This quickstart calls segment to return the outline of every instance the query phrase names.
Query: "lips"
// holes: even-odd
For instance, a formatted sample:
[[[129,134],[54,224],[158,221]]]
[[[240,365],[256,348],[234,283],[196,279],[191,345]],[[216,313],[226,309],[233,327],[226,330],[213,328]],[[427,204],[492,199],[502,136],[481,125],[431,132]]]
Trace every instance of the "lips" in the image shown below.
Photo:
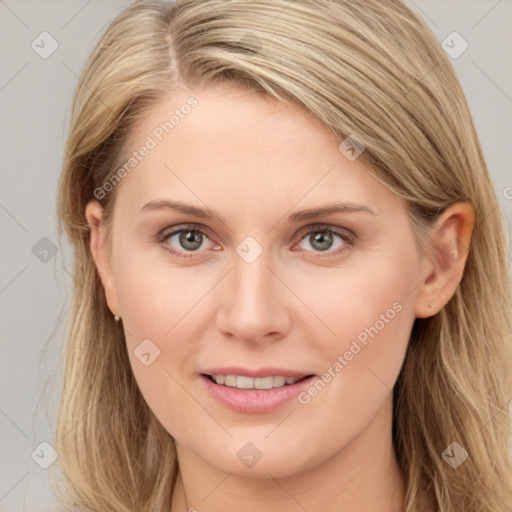
[[[314,377],[313,374],[282,368],[265,368],[257,370],[252,370],[236,367],[212,368],[201,373],[201,379],[205,384],[211,396],[223,404],[239,412],[250,413],[259,413],[270,412],[288,403],[310,384]]]

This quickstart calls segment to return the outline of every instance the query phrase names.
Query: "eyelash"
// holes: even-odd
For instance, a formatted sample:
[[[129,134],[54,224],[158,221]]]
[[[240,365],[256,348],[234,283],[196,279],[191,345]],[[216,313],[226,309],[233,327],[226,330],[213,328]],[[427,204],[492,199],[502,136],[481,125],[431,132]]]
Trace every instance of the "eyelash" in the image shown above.
[[[301,233],[300,242],[313,233],[326,232],[337,236],[345,243],[342,247],[332,252],[312,251],[305,251],[308,252],[319,253],[317,257],[326,258],[335,256],[339,256],[344,253],[356,244],[356,237],[352,232],[320,224],[309,226],[306,231]],[[174,255],[186,259],[194,257],[194,253],[202,251],[178,251],[165,243],[170,237],[181,232],[192,231],[196,232],[209,239],[208,233],[196,226],[192,225],[185,225],[181,227],[166,228],[157,235],[156,242],[162,245],[163,248]]]

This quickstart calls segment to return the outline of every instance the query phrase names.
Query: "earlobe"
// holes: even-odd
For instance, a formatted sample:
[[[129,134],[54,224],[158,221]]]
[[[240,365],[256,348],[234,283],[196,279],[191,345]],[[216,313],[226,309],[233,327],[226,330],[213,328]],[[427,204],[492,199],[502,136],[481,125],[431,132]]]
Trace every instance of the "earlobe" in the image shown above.
[[[473,207],[466,203],[455,203],[446,209],[436,222],[432,228],[430,242],[433,249],[433,258],[428,261],[426,274],[421,285],[417,291],[415,308],[416,318],[426,318],[437,314],[451,299],[462,278],[468,254],[475,220]],[[424,261],[429,259],[424,254]]]
[[[85,210],[86,219],[90,229],[90,249],[97,271],[105,292],[107,303],[113,315],[120,315],[120,311],[110,262],[107,253],[104,232],[101,223],[103,212],[101,204],[96,200],[92,200],[87,203]]]

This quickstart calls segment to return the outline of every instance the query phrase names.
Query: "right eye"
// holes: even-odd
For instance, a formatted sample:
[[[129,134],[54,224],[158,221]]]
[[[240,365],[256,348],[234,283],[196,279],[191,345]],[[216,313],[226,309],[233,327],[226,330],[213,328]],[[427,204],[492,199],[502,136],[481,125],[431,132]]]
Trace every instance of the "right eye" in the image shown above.
[[[203,244],[204,241],[209,239],[206,233],[197,227],[193,226],[172,226],[174,227],[167,228],[159,235],[158,242],[162,244],[162,246],[170,252],[180,257],[188,258],[192,257],[194,252],[204,252],[199,250]],[[219,250],[219,246],[214,244],[215,250]]]

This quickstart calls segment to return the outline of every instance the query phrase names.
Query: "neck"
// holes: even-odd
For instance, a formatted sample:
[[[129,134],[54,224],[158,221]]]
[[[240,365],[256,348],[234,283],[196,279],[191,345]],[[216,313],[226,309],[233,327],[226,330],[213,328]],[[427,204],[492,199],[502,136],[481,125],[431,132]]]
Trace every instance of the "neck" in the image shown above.
[[[272,477],[261,479],[252,479],[221,471],[203,461],[186,448],[177,443],[177,448],[180,471],[178,475],[172,500],[171,512],[197,511],[202,512],[220,512],[239,509],[242,502],[245,512],[267,512],[270,506],[283,512],[295,512],[299,510],[321,510],[325,512],[333,512],[341,510],[345,512],[402,512],[405,493],[404,478],[399,468],[393,448],[391,434],[392,402],[390,398],[368,426],[358,436],[327,460],[308,470],[278,479]]]

